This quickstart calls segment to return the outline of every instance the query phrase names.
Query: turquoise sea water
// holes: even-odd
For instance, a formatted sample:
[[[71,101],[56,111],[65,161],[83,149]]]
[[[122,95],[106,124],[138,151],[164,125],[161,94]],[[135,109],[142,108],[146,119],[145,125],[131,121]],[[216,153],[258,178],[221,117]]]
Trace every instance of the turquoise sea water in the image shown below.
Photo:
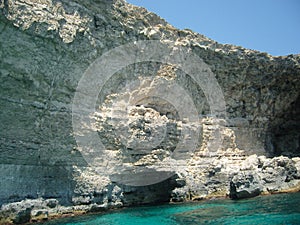
[[[284,194],[268,196],[262,196],[250,199],[235,201],[227,199],[223,200],[212,200],[203,202],[184,204],[176,204],[156,206],[148,206],[129,208],[104,214],[84,216],[53,221],[45,223],[47,225],[141,225],[188,225],[211,224],[269,224],[285,224],[300,224],[300,193],[294,193],[292,194]]]

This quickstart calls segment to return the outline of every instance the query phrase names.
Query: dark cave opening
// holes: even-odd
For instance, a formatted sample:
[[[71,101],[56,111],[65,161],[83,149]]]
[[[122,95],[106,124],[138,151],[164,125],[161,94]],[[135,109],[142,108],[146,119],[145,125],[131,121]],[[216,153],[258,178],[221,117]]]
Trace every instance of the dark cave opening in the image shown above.
[[[269,126],[268,132],[270,141],[269,140],[269,145],[266,146],[267,150],[275,155],[274,156],[282,155],[291,157],[295,157],[300,156],[300,96],[298,96],[296,100],[292,102],[288,108],[274,119]]]

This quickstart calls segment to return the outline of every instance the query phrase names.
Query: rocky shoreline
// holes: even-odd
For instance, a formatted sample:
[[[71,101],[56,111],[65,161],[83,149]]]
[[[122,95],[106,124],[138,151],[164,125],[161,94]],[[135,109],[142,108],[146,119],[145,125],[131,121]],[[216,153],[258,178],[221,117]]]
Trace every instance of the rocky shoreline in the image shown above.
[[[0,224],[4,225],[19,224],[32,224],[41,223],[52,220],[61,220],[59,219],[88,215],[101,215],[101,213],[108,213],[127,208],[122,206],[112,206],[107,208],[104,206],[98,206],[96,210],[92,208],[87,209],[87,207],[71,207],[59,206],[55,209],[43,206],[45,201],[41,199],[36,200],[23,200],[22,202],[16,203],[18,206],[10,204],[6,205],[2,210],[0,220]],[[212,196],[208,196],[205,198],[193,200],[189,200],[184,202],[170,202],[169,204],[182,204],[186,203],[195,202],[201,202],[209,200],[224,199],[230,196],[222,196],[214,195]],[[270,193],[263,192],[259,195],[273,195],[291,193],[300,192],[300,183],[298,186],[291,189],[286,190],[282,190]],[[27,210],[26,206],[31,206],[32,211]],[[164,202],[163,204],[168,204]],[[26,208],[24,211],[24,207]]]
[[[300,157],[290,159],[287,157],[277,157],[273,158],[259,157],[255,155],[251,155],[245,159],[241,165],[240,170],[232,173],[230,183],[220,185],[226,187],[225,193],[212,191],[211,194],[199,196],[197,193],[190,193],[184,189],[190,186],[185,185],[179,188],[175,188],[169,196],[171,203],[198,201],[217,198],[225,198],[238,199],[249,198],[261,195],[265,195],[285,193],[300,192]],[[81,204],[70,206],[66,206],[60,205],[56,199],[28,199],[18,202],[10,203],[2,205],[0,213],[0,224],[20,224],[40,222],[58,218],[78,216],[91,213],[108,212],[112,210],[130,206],[126,204],[120,195],[115,195],[113,201],[101,204],[88,202]],[[197,181],[193,185],[200,185]],[[177,183],[183,182],[181,178]],[[217,173],[223,173],[220,169]],[[133,201],[130,205],[136,205]],[[220,176],[218,175],[214,174],[213,176]],[[166,203],[165,201],[160,203]]]
[[[300,173],[300,54],[275,57],[268,54],[236,46],[220,44],[204,36],[187,29],[178,30],[156,15],[142,8],[133,6],[122,0],[85,1],[81,0],[0,0],[0,151],[0,224],[36,222],[53,218],[105,211],[116,208],[155,203],[196,201],[215,197],[246,198],[264,194],[299,191]],[[121,64],[134,57],[139,56],[133,63]],[[174,57],[173,63],[157,60]],[[107,62],[100,70],[95,63]],[[120,69],[108,77],[110,69]],[[98,140],[86,138],[91,133]],[[92,92],[103,85],[100,93]],[[181,58],[190,60],[188,66]],[[77,107],[81,99],[87,100]],[[103,145],[102,151],[96,151]],[[155,60],[148,60],[151,55]]]

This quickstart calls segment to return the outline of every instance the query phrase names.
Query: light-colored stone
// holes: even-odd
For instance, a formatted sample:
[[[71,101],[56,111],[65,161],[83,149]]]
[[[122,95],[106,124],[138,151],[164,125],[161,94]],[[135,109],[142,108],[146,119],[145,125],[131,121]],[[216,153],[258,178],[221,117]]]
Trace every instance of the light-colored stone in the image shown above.
[[[119,0],[98,1],[2,0],[0,4],[0,149],[0,192],[1,216],[12,222],[24,221],[39,214],[44,218],[64,214],[73,214],[146,203],[194,200],[215,196],[225,196],[230,194],[230,180],[234,184],[239,194],[245,191],[251,196],[261,191],[270,193],[293,189],[299,185],[300,171],[299,150],[299,125],[300,55],[274,57],[267,54],[230,45],[223,45],[190,30],[178,30],[154,14]],[[92,167],[87,163],[75,141],[72,125],[72,101],[79,81],[90,64],[104,53],[118,46],[138,40],[158,40],[176,47],[184,46],[201,58],[215,76],[224,94],[227,111],[227,118],[218,118],[212,114],[204,92],[192,78],[180,69],[180,65],[165,65],[155,62],[150,62],[131,65],[117,72],[105,84],[99,95],[97,110],[92,116],[95,122],[89,129],[95,130],[105,146],[104,157],[98,156],[98,167]],[[181,118],[175,106],[163,99],[154,98],[155,90],[168,90],[175,82],[192,98],[200,120],[192,121],[187,118]],[[149,173],[163,176],[162,182],[139,186],[125,185],[124,181],[141,183],[148,177],[141,173],[131,173],[139,168],[147,168]],[[173,154],[184,130],[188,131],[183,139],[184,145],[200,130],[196,148],[181,146],[182,154]],[[147,98],[135,102],[137,95],[143,93]],[[125,110],[126,102],[133,103]],[[185,100],[181,95],[178,100]],[[129,128],[126,132],[121,127]]]
[[[239,173],[232,178],[230,182],[230,192],[229,194],[230,198],[235,199],[240,199],[254,197],[259,195],[262,191],[262,186],[260,183],[260,179],[255,175],[248,171],[247,172],[243,172]]]

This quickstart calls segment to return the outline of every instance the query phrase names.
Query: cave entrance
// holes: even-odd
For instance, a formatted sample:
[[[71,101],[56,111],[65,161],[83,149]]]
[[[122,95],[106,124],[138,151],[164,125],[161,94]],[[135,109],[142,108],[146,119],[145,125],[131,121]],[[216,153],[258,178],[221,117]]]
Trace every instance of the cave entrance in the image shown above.
[[[273,152],[274,156],[283,155],[287,156],[292,157],[300,156],[300,96],[298,96],[296,100],[290,104],[288,108],[274,119],[271,123],[268,130],[270,140],[268,145],[266,147],[269,152]]]

